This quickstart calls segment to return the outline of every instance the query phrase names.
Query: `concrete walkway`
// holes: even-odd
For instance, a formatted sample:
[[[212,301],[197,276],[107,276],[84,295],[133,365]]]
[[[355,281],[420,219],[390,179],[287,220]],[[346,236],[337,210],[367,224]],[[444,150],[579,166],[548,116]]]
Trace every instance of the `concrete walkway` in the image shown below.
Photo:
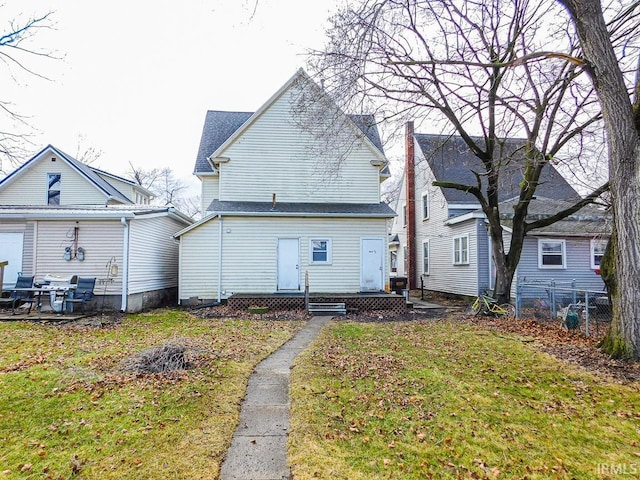
[[[314,340],[324,325],[331,320],[332,316],[315,316],[292,339],[258,365],[249,379],[246,395],[242,403],[239,421],[231,445],[222,464],[220,476],[220,480],[281,480],[290,478],[290,471],[287,462],[286,445],[289,426],[289,393],[290,371],[294,358]]]

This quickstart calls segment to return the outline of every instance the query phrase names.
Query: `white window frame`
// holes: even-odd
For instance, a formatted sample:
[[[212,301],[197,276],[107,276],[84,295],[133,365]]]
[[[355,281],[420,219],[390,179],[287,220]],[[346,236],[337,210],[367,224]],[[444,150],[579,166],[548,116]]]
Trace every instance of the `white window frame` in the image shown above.
[[[332,239],[325,237],[315,237],[309,239],[309,264],[314,265],[332,265]],[[326,260],[313,260],[314,246],[314,242],[326,242]]]
[[[403,245],[403,275],[407,275],[408,271],[408,253],[407,244]]]
[[[430,212],[429,195],[428,191],[426,191],[422,193],[422,219],[424,220],[428,220],[430,216]]]
[[[469,234],[464,234],[453,237],[453,246],[452,259],[453,265],[469,265]],[[463,244],[466,244],[466,249],[463,248]]]
[[[607,240],[601,239],[591,239],[590,244],[590,257],[591,269],[596,270],[600,270],[600,261],[596,265],[595,259],[597,253],[601,260],[607,245]],[[600,254],[596,252],[596,247],[600,247],[602,249]]]
[[[430,275],[430,240],[428,239],[422,242],[423,264],[423,275]]]
[[[566,239],[546,239],[538,238],[538,268],[543,269],[566,269]],[[543,252],[543,243],[555,243],[561,245],[561,265],[544,265],[543,261],[545,254]],[[553,255],[548,253],[546,255]]]
[[[408,216],[407,208],[406,204],[403,204],[402,211],[402,225],[403,227],[407,227],[407,214]]]
[[[393,273],[397,272],[398,258],[398,252],[396,251],[390,251],[390,269]]]

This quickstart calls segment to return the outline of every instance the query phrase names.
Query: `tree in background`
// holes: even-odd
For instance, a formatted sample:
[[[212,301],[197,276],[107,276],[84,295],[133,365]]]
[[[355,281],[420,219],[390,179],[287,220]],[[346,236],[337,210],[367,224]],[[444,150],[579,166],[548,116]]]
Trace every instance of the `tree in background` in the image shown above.
[[[31,64],[35,58],[56,58],[49,52],[36,46],[34,41],[39,30],[52,28],[51,12],[41,15],[27,17],[0,22],[0,83],[7,86],[8,82],[18,83],[20,77],[24,74],[46,79],[44,75],[32,69]],[[18,112],[10,98],[4,97],[0,91],[0,173],[6,173],[5,169],[10,170],[18,166],[26,157],[28,153],[26,147],[29,143],[29,125],[26,117]]]
[[[615,4],[617,11],[603,10],[600,0],[559,0],[567,8],[575,25],[581,48],[580,57],[599,97],[607,135],[612,204],[614,215],[614,233],[603,259],[602,273],[607,284],[612,302],[613,315],[611,327],[602,345],[605,351],[616,358],[640,359],[640,200],[640,80],[638,66],[638,46],[637,37],[640,26],[640,3],[635,1],[627,4]],[[623,48],[616,48],[620,39],[624,40]],[[609,14],[609,21],[605,22],[605,13]]]
[[[130,167],[127,173],[140,185],[153,193],[154,197],[153,204],[167,206],[173,206],[192,217],[196,217],[201,214],[200,203],[199,196],[184,196],[188,188],[185,182],[178,178],[170,167],[145,169],[136,167],[129,162]]]
[[[418,125],[427,121],[441,133],[460,136],[480,161],[473,184],[437,182],[437,186],[465,191],[477,199],[488,221],[496,269],[495,288],[499,302],[507,301],[526,234],[573,214],[585,205],[598,199],[609,187],[605,184],[592,186],[591,191],[569,208],[542,219],[527,221],[529,203],[534,197],[542,174],[548,166],[579,162],[587,144],[596,141],[602,128],[600,108],[592,86],[584,77],[582,63],[574,61],[578,46],[577,39],[568,27],[568,20],[559,4],[550,0],[531,2],[524,0],[488,0],[481,2],[446,0],[364,0],[358,5],[346,7],[331,19],[326,49],[312,55],[310,63],[327,89],[349,110],[360,108],[377,111],[379,120],[393,121],[415,120]],[[513,209],[513,227],[508,249],[501,223],[499,192],[515,168],[521,175],[517,202]],[[524,138],[524,146],[515,153],[505,146],[510,138]],[[583,168],[593,171],[596,167],[583,162]]]

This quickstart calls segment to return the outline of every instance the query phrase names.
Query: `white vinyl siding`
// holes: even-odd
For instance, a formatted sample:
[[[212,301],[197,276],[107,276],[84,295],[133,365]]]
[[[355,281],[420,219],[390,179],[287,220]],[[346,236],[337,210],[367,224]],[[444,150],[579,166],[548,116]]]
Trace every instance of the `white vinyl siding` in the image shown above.
[[[178,244],[171,236],[186,226],[169,217],[162,216],[151,218],[140,218],[130,221],[129,256],[129,269],[128,293],[132,294],[174,287],[178,286]]]
[[[200,177],[201,182],[201,193],[202,211],[204,217],[208,208],[212,201],[219,198],[219,176],[204,176]]]
[[[223,261],[221,289],[224,297],[234,293],[269,293],[277,291],[277,238],[300,238],[300,245],[308,245],[311,239],[325,239],[327,231],[331,231],[331,264],[311,264],[309,256],[310,248],[300,248],[300,278],[303,285],[305,272],[309,272],[310,292],[343,293],[360,291],[360,251],[361,237],[386,237],[386,223],[385,219],[323,218],[314,219],[292,218],[237,217],[223,217],[223,238],[222,253]],[[182,235],[180,249],[180,286],[179,295],[182,300],[197,297],[204,299],[217,299],[219,219],[215,218]],[[384,272],[384,278],[388,278],[388,272]],[[388,264],[385,257],[384,265]]]
[[[278,202],[349,203],[378,203],[380,191],[379,168],[371,165],[374,149],[360,139],[351,127],[343,127],[337,131],[332,131],[323,138],[314,138],[313,134],[300,124],[305,122],[306,118],[300,118],[301,113],[295,110],[296,94],[294,88],[286,91],[244,131],[240,137],[220,154],[230,160],[220,165],[220,201],[235,201],[271,202],[274,193]],[[312,119],[317,124],[322,118]]]
[[[36,222],[37,233],[36,246],[37,255],[35,269],[36,280],[42,279],[45,275],[97,277],[96,294],[121,294],[122,278],[123,228],[119,220],[111,221],[42,221]],[[73,233],[76,226],[78,227],[78,247],[82,247],[85,252],[85,261],[80,261],[76,258],[69,261],[64,260],[64,248],[72,245]],[[118,275],[109,284],[102,281],[107,278],[106,266],[113,257],[120,267]]]
[[[436,179],[428,168],[428,163],[420,149],[416,147],[416,192],[426,193],[429,201],[429,218],[416,222],[416,239],[418,246],[428,239],[429,245],[429,275],[423,276],[424,289],[446,292],[459,295],[476,295],[478,291],[478,257],[486,254],[486,246],[484,252],[480,252],[477,242],[477,222],[473,220],[459,224],[451,225],[444,225],[448,218],[448,205],[441,189],[431,184]],[[468,250],[469,264],[452,266],[453,237],[465,235],[469,238]],[[424,252],[422,248],[417,248],[417,265],[424,265]],[[404,195],[405,188],[403,183],[401,195]]]
[[[105,205],[107,197],[84,177],[63,160],[53,155],[49,155],[41,161],[36,161],[29,167],[0,191],[0,205],[47,205],[48,183],[48,173],[61,173],[60,205]],[[51,160],[56,157],[56,161]]]

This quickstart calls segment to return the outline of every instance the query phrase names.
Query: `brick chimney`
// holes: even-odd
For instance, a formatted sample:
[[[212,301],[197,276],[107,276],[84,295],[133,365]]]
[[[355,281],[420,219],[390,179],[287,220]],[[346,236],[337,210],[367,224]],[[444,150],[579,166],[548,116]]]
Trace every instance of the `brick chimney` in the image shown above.
[[[417,288],[416,268],[416,239],[415,208],[416,204],[415,197],[415,158],[414,135],[414,122],[410,121],[406,123],[405,134],[405,148],[406,152],[405,163],[406,191],[406,225],[407,253],[408,257],[406,262],[408,271],[406,273],[408,281],[407,288],[412,289]]]

